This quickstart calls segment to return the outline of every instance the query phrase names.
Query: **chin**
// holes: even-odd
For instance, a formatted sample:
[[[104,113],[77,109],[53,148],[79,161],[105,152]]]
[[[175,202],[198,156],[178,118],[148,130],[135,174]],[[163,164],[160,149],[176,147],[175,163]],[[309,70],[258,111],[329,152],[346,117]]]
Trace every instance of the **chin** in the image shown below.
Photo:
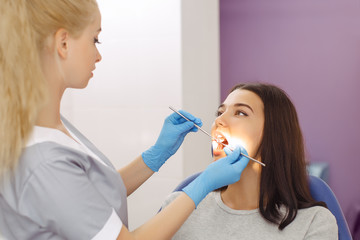
[[[87,87],[89,82],[89,80],[84,80],[86,81],[75,83],[77,84],[73,84],[69,86],[68,87],[68,88],[77,89],[83,89]]]
[[[220,153],[214,153],[213,151],[213,161],[216,161],[222,158],[226,157],[226,156],[225,152],[223,152],[219,154]]]
[[[87,84],[85,84],[80,88],[82,89],[86,88],[88,86],[88,82],[85,83]]]
[[[89,83],[89,80],[91,79],[86,79],[88,80],[85,80],[79,84],[77,85],[79,86],[74,87],[78,89],[83,89],[87,87]]]

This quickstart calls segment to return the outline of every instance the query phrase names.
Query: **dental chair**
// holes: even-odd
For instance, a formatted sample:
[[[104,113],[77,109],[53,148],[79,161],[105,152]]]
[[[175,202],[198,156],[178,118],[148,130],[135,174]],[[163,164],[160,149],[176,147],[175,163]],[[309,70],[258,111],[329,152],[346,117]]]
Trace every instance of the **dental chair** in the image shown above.
[[[332,191],[330,187],[320,178],[315,176],[309,175],[309,179],[310,191],[313,198],[317,201],[322,201],[326,203],[328,208],[332,213],[335,217],[337,221],[339,234],[339,240],[350,240],[352,239],[348,225],[345,218],[338,201],[335,195]],[[192,175],[188,177],[179,184],[173,191],[180,191],[197,177],[201,172]]]

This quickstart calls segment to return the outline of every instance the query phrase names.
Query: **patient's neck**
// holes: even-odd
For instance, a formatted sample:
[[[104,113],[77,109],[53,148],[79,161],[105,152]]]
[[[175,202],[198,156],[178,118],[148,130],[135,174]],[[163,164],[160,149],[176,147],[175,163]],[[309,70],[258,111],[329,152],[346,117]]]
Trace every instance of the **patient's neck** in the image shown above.
[[[240,210],[250,210],[258,208],[260,189],[260,177],[261,169],[260,165],[255,163],[250,162],[244,171],[242,172],[240,180],[237,182],[228,186],[227,189],[221,192],[221,197],[225,205],[233,209]]]

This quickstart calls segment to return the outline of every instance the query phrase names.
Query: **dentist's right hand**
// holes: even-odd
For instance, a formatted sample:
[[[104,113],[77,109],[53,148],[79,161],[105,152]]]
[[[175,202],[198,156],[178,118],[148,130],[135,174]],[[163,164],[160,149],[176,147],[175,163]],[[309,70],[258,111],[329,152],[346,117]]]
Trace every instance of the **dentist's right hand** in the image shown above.
[[[239,181],[242,172],[248,164],[249,159],[241,155],[241,150],[238,146],[232,153],[228,148],[224,148],[224,150],[227,155],[227,157],[222,158],[210,164],[199,176],[182,190],[194,201],[196,208],[205,196],[212,191],[222,187]],[[242,149],[242,152],[247,155],[246,150]]]
[[[164,122],[163,127],[157,140],[154,146],[151,147],[147,150],[142,153],[143,160],[148,167],[155,172],[159,171],[160,167],[177,151],[183,142],[186,135],[190,132],[197,132],[198,130],[194,125],[194,123],[201,127],[202,123],[200,119],[195,117],[186,111],[180,110],[180,114],[181,113],[191,121],[186,120],[178,114],[174,113],[167,117]]]

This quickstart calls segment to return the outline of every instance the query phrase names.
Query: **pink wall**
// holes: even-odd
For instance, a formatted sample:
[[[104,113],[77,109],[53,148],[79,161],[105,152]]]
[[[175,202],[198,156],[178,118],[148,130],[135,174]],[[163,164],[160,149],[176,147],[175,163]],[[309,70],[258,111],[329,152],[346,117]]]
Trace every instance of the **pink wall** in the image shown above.
[[[220,0],[221,81],[221,97],[223,101],[230,88],[238,82],[247,81],[263,81],[275,84],[284,89],[291,97],[297,109],[305,138],[309,159],[313,162],[328,162],[330,166],[329,184],[337,196],[345,214],[351,211],[352,204],[356,201],[360,204],[360,0],[296,0],[292,1],[282,0]]]

